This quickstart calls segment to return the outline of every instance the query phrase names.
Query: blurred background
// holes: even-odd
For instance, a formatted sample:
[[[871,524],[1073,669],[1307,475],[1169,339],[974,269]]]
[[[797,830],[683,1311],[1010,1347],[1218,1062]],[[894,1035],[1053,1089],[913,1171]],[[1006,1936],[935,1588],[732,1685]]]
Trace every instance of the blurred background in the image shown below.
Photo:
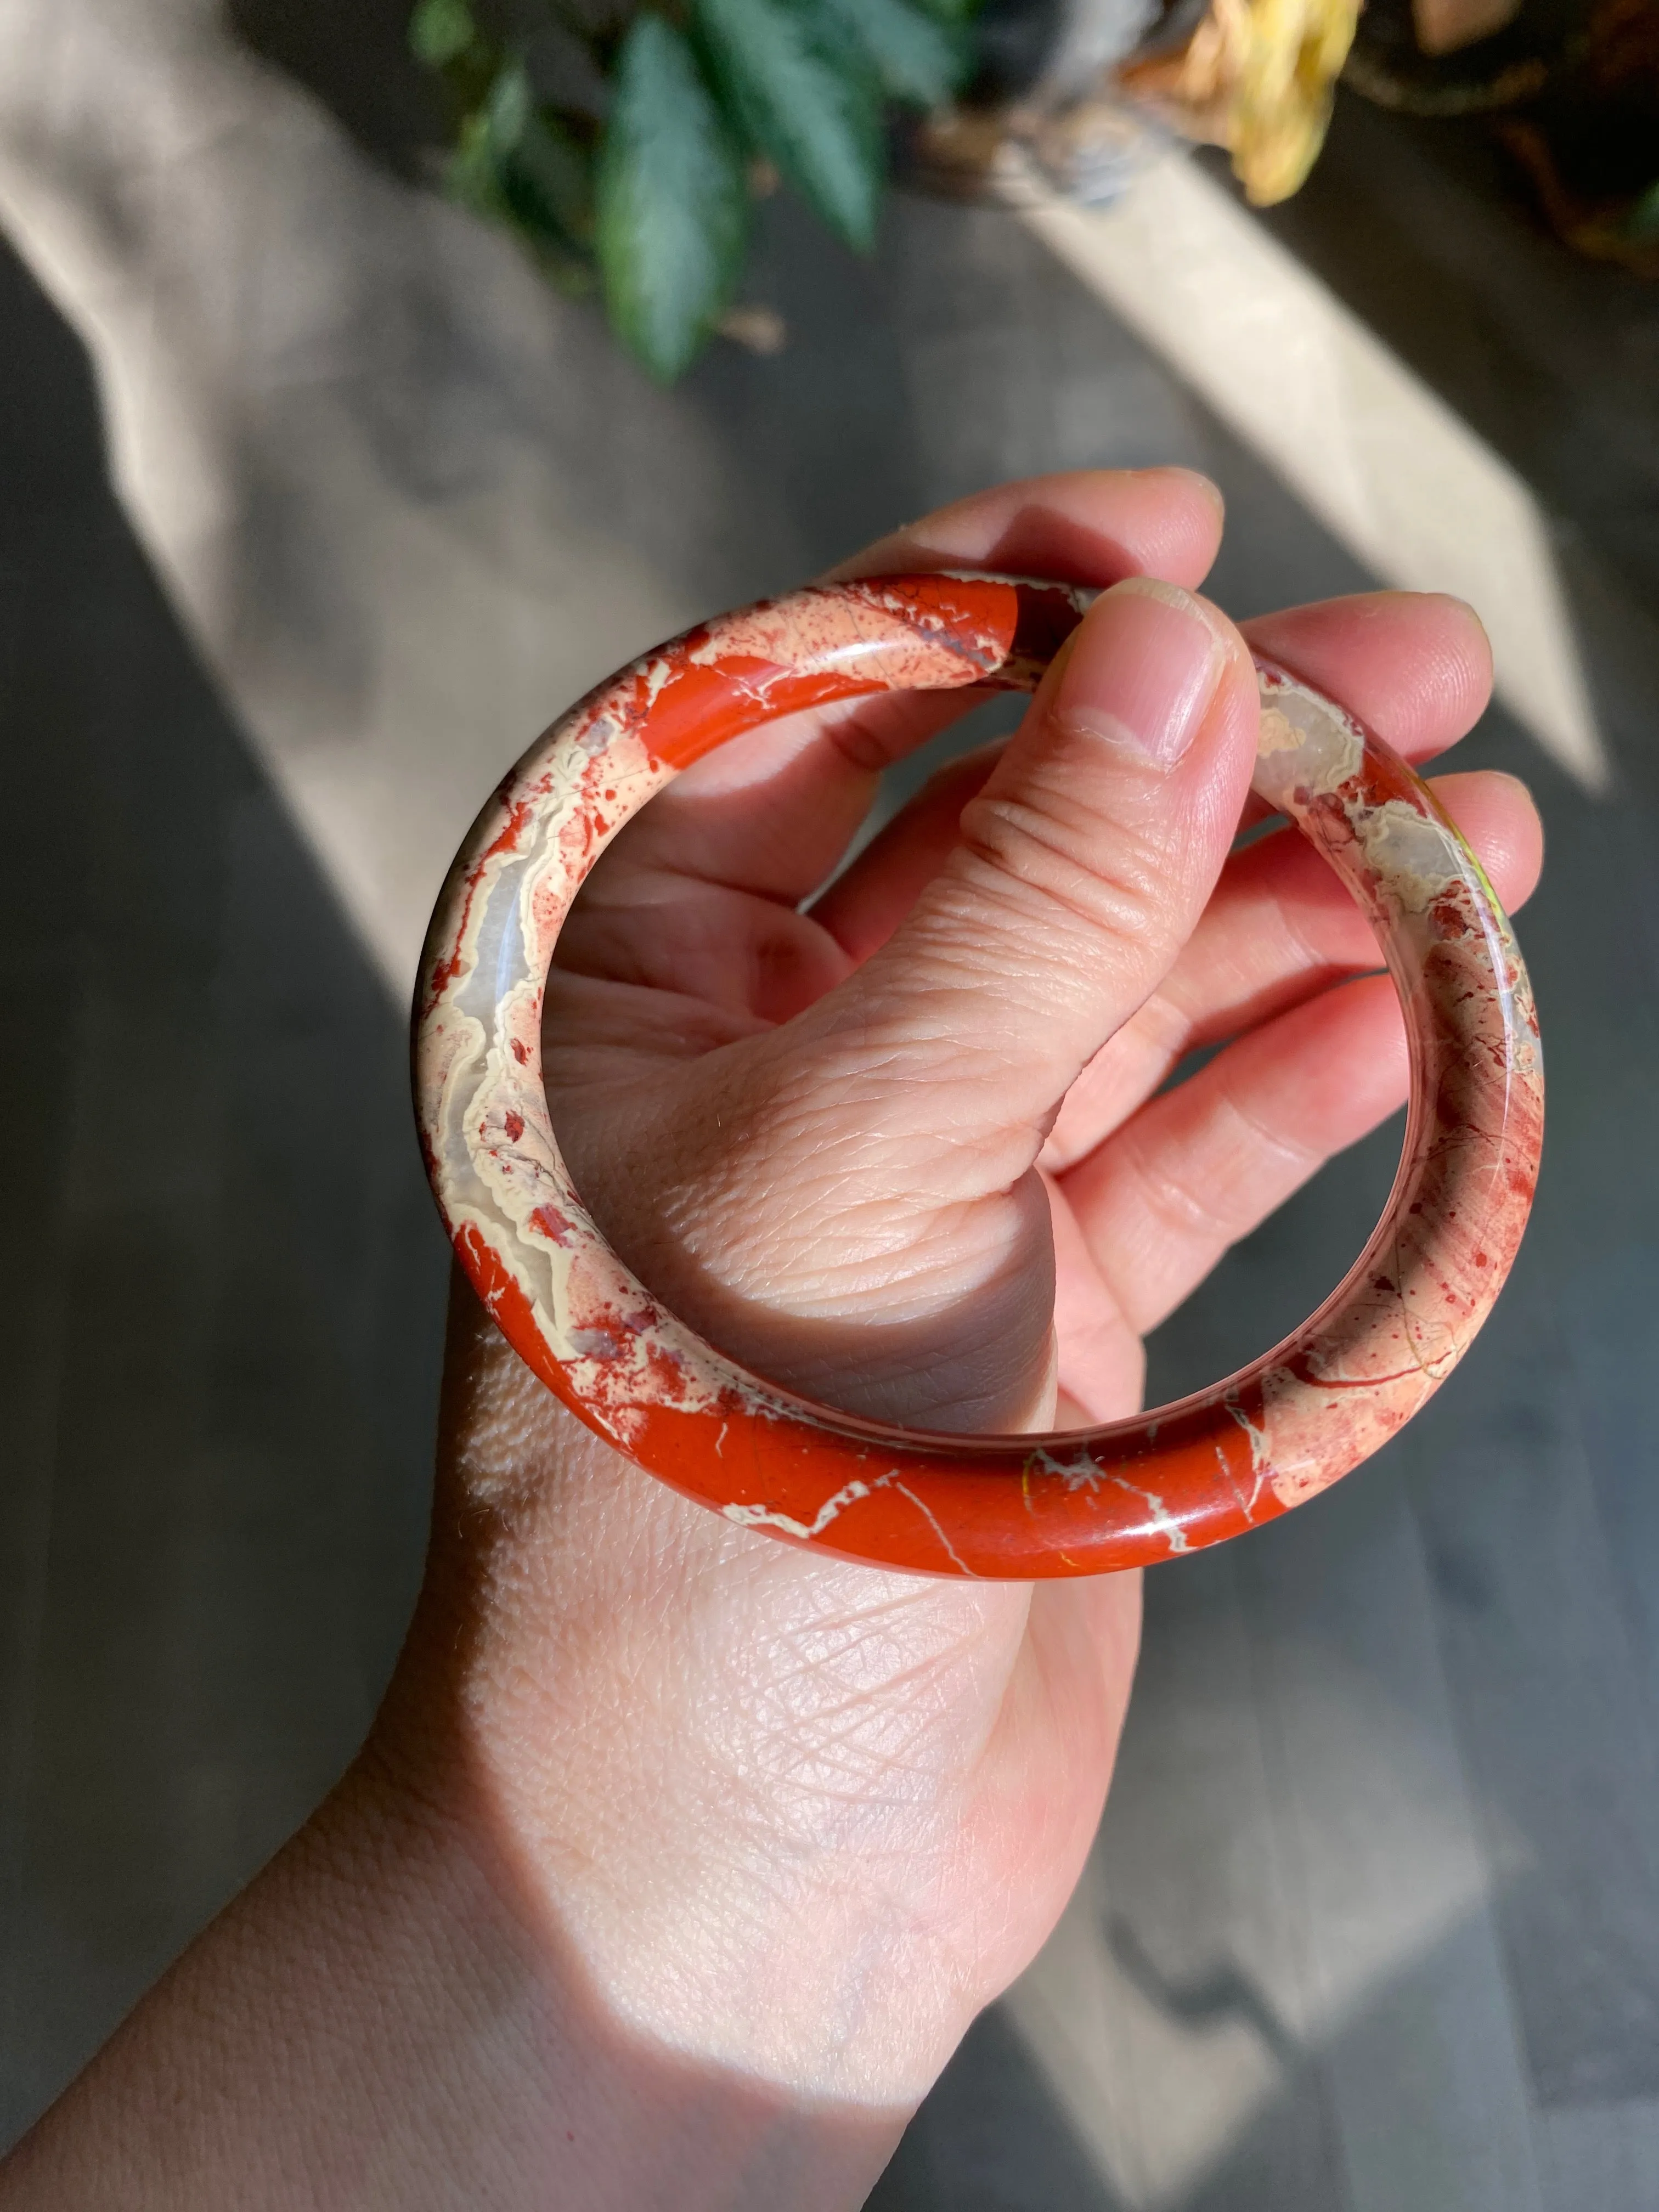
[[[871,2201],[880,2212],[1650,2212],[1659,2204],[1659,309],[1643,178],[1577,94],[1616,48],[1614,120],[1659,68],[1651,7],[1573,13],[1364,18],[1322,153],[1293,198],[1277,188],[1318,147],[1323,79],[1264,141],[1243,131],[1202,22],[1058,6],[951,15],[964,105],[895,127],[893,191],[862,254],[827,228],[821,184],[743,168],[749,238],[688,301],[651,236],[546,214],[525,180],[577,177],[628,91],[617,23],[578,26],[619,85],[568,108],[535,55],[528,110],[464,19],[429,6],[412,53],[405,0],[0,0],[0,648],[5,803],[0,1537],[0,2138],[21,2130],[168,1960],[303,1818],[357,1747],[403,1631],[422,1556],[446,1261],[409,1126],[404,1015],[422,926],[450,853],[493,779],[559,708],[626,658],[697,617],[794,583],[902,520],[1001,477],[1079,465],[1188,463],[1224,488],[1229,532],[1210,589],[1234,615],[1385,581],[1462,592],[1493,632],[1500,699],[1457,757],[1527,775],[1547,819],[1547,880],[1522,924],[1550,1053],[1552,1130],[1534,1225],[1498,1313],[1451,1387],[1364,1472],[1285,1522],[1150,1577],[1146,1656],[1110,1809],[1082,1888],[1044,1956],[969,2035]],[[1397,1126],[1334,1166],[1232,1257],[1153,1344],[1155,1395],[1212,1380],[1310,1311],[1364,1243],[1398,1158]],[[1352,28],[1309,6],[1299,51],[1340,64]]]

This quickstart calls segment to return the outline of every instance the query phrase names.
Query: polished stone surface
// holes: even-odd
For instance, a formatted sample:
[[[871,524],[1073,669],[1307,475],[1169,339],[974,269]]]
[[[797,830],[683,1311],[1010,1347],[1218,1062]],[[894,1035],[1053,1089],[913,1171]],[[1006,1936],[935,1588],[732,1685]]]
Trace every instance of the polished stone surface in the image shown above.
[[[678,394],[652,392],[503,248],[370,161],[409,151],[394,6],[246,0],[241,14],[346,111],[368,153],[318,104],[221,46],[205,0],[9,0],[0,17],[0,195],[12,233],[95,349],[125,514],[106,489],[92,383],[78,345],[16,264],[0,270],[0,652],[11,806],[0,957],[15,1009],[5,1061],[6,1465],[0,1512],[0,2130],[22,2125],[167,1958],[300,1819],[361,1732],[417,1573],[443,1260],[410,1136],[396,976],[471,807],[538,725],[592,678],[691,617],[789,585],[896,520],[999,475],[1082,463],[1183,459],[1217,475],[1232,513],[1215,592],[1237,612],[1364,582],[1364,574],[1140,341],[1007,217],[902,204],[865,266],[775,204],[751,287],[792,328],[778,360],[718,350]],[[1496,714],[1464,752],[1534,776],[1549,830],[1548,878],[1521,928],[1551,1049],[1551,1125],[1535,1224],[1498,1315],[1448,1391],[1368,1470],[1273,1528],[1153,1574],[1144,1673],[1102,1842],[1060,1940],[969,2039],[876,2192],[881,2212],[1642,2212],[1659,2203],[1659,1179],[1650,1135],[1659,1057],[1658,653],[1632,609],[1656,575],[1656,299],[1566,263],[1425,137],[1356,111],[1304,198],[1271,221],[1533,483],[1551,517],[1615,784],[1598,798]],[[1397,1130],[1328,1172],[1159,1334],[1153,1378],[1167,1395],[1251,1355],[1307,1311],[1359,1245],[1387,1187]],[[378,1169],[331,1182],[343,1121]]]
[[[1534,1199],[1542,1142],[1543,1079],[1536,1013],[1523,959],[1480,866],[1416,774],[1331,700],[1273,665],[1258,665],[1259,732],[1251,791],[1309,840],[1376,930],[1411,1034],[1412,1135],[1389,1206],[1333,1295],[1278,1346],[1170,1410],[1156,1399],[1134,1419],[1063,1433],[943,1441],[801,1406],[702,1339],[629,1267],[589,1212],[555,1130],[560,1048],[544,1059],[548,993],[574,904],[601,854],[681,769],[762,726],[844,701],[934,690],[1036,691],[1097,592],[993,575],[896,575],[822,583],[713,617],[628,665],[556,720],[498,786],[456,854],[435,908],[416,986],[412,1060],[422,1156],[455,1252],[478,1297],[528,1368],[610,1445],[733,1522],[880,1565],[1012,1581],[1153,1565],[1254,1530],[1339,1481],[1395,1436],[1454,1372],[1507,1281]]]

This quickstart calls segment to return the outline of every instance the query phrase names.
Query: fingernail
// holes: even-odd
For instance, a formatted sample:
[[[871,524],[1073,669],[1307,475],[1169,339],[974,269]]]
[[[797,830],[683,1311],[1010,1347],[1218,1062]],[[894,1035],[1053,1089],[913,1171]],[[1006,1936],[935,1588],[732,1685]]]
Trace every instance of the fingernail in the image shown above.
[[[1114,743],[1127,744],[1165,769],[1182,758],[1200,728],[1231,651],[1231,639],[1221,618],[1193,595],[1158,578],[1135,577],[1119,583],[1103,594],[1075,634],[1059,679],[1053,712],[1070,725]]]

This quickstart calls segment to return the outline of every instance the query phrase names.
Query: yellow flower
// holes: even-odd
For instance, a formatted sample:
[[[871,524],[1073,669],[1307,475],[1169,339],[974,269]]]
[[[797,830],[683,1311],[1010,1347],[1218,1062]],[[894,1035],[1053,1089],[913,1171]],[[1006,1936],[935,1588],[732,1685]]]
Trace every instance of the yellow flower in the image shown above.
[[[1332,108],[1332,88],[1353,40],[1360,0],[1212,0],[1208,12],[1181,52],[1128,64],[1121,73],[1124,85],[1189,137],[1224,147],[1252,204],[1268,206],[1293,194],[1306,178],[1322,143]]]

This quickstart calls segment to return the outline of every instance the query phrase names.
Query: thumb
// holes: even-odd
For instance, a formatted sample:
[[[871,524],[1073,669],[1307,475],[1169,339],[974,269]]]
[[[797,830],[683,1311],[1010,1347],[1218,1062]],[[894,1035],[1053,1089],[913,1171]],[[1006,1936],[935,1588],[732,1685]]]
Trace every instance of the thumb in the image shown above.
[[[1135,577],[1103,593],[1063,648],[994,772],[962,812],[957,846],[906,921],[853,978],[792,1028],[791,1053],[840,1073],[831,1090],[838,1113],[852,1104],[842,1085],[879,1097],[884,1145],[938,1146],[939,1087],[949,1085],[951,1132],[972,1142],[960,1187],[934,1188],[935,1198],[962,1200],[1001,1186],[1033,1161],[1059,1101],[1097,1050],[1155,989],[1196,925],[1232,842],[1253,769],[1257,728],[1256,687],[1249,653],[1234,626],[1207,602],[1160,580]]]

